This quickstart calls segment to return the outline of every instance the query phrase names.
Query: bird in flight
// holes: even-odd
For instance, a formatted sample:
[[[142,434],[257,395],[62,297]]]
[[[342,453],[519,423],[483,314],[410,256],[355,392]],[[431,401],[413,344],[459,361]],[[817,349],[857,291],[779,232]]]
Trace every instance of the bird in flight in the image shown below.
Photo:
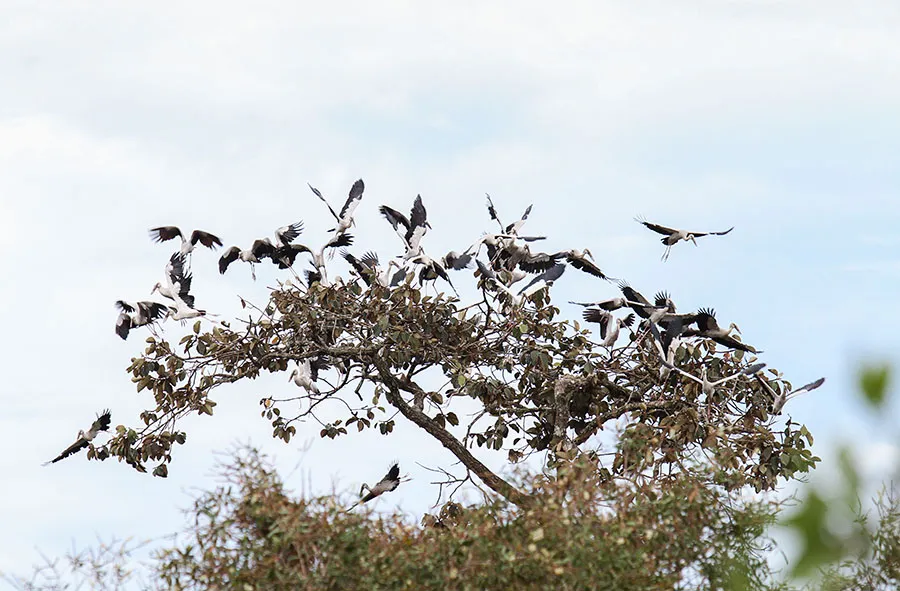
[[[663,261],[667,260],[674,245],[680,241],[690,241],[697,245],[695,238],[711,235],[724,235],[729,233],[735,228],[732,227],[725,231],[713,232],[693,232],[671,228],[650,222],[638,217],[637,221],[651,230],[665,236],[660,240],[666,247],[661,259]]]
[[[104,410],[92,424],[87,431],[79,430],[76,441],[52,460],[44,463],[45,466],[52,463],[55,463],[70,456],[88,446],[91,441],[102,431],[108,431],[111,420],[111,414],[109,410]]]

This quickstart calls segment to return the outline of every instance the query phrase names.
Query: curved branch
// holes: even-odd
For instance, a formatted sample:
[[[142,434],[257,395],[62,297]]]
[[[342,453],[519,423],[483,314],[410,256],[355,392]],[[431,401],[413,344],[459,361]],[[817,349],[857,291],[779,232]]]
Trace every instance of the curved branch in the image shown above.
[[[406,403],[401,396],[401,389],[417,395],[421,389],[410,383],[404,383],[397,379],[381,359],[375,358],[373,362],[379,373],[380,380],[387,388],[386,399],[400,411],[403,416],[424,430],[436,439],[462,462],[465,467],[478,476],[481,481],[492,490],[518,506],[525,507],[531,503],[532,499],[495,474],[479,460],[452,434],[440,426],[423,412]]]

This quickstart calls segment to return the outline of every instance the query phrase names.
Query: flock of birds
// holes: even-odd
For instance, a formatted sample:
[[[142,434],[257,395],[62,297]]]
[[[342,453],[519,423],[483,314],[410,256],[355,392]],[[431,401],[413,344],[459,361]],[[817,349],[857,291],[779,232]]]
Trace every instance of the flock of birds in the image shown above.
[[[487,233],[461,253],[452,250],[437,260],[426,254],[422,242],[430,226],[421,196],[415,197],[409,216],[384,204],[378,209],[400,238],[404,252],[383,265],[372,250],[358,257],[345,250],[355,241],[349,230],[355,226],[354,214],[363,198],[365,186],[361,179],[353,183],[343,207],[337,213],[318,189],[310,186],[311,191],[325,203],[336,222],[327,241],[317,250],[296,241],[304,230],[302,220],[274,230],[274,240],[266,237],[255,240],[248,249],[233,245],[224,251],[217,264],[222,275],[237,261],[249,264],[255,280],[255,266],[267,260],[281,269],[291,269],[300,255],[308,255],[310,265],[304,272],[307,285],[331,285],[326,268],[336,249],[357,275],[367,286],[395,287],[403,283],[423,285],[441,279],[456,292],[449,273],[477,266],[481,288],[493,293],[502,306],[523,306],[534,294],[553,285],[569,266],[600,279],[614,281],[596,265],[591,251],[572,249],[549,253],[537,250],[535,245],[547,237],[520,234],[532,209],[530,205],[515,223],[502,224],[489,194],[486,199],[489,217],[499,225],[498,233]],[[733,336],[734,322],[726,330],[719,325],[712,308],[679,314],[668,292],[658,292],[652,303],[625,281],[616,282],[622,296],[595,302],[569,302],[584,307],[583,320],[599,325],[602,347],[614,347],[622,327],[631,328],[639,316],[642,328],[650,333],[662,363],[661,374],[664,379],[672,370],[700,384],[707,397],[725,383],[743,377],[754,377],[771,398],[771,412],[778,415],[789,398],[822,385],[824,378],[790,391],[778,392],[759,374],[765,363],[755,363],[734,374],[710,382],[704,366],[699,377],[676,367],[674,355],[683,339],[695,337],[709,339],[725,347],[756,354],[760,351]],[[180,244],[165,266],[164,280],[155,284],[150,293],[159,293],[166,301],[115,302],[120,312],[114,330],[124,340],[134,328],[153,325],[169,318],[180,321],[212,315],[196,307],[191,288],[190,258],[197,244],[213,250],[224,245],[220,237],[199,229],[187,236],[176,226],[164,226],[150,229],[150,237],[158,243],[179,239]],[[646,228],[661,235],[665,249],[661,260],[667,260],[674,245],[706,236],[726,235],[734,229],[716,232],[695,232],[672,228],[636,218]],[[318,394],[318,373],[329,367],[326,358],[299,361],[288,379],[311,393]],[[106,409],[86,431],[80,431],[75,442],[47,464],[57,462],[88,446],[99,433],[110,429],[110,412]],[[375,484],[359,502],[364,503],[396,488],[402,482],[396,462],[382,480]],[[619,309],[631,310],[623,319],[612,314]],[[487,260],[478,257],[484,247]],[[523,288],[512,287],[528,279]]]

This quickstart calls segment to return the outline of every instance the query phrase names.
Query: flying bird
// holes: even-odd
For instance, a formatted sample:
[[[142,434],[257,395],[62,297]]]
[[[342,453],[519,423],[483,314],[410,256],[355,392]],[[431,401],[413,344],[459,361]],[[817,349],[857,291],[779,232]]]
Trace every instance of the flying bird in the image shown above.
[[[588,309],[583,311],[583,319],[588,322],[600,324],[600,333],[602,340],[602,346],[607,347],[614,345],[618,338],[621,326],[630,327],[633,325],[635,318],[635,313],[629,313],[624,319],[620,319],[614,316],[609,312],[601,309]]]
[[[333,231],[339,234],[346,232],[350,227],[354,225],[353,213],[358,206],[362,198],[365,187],[363,179],[356,180],[350,190],[347,199],[339,214],[337,214],[319,190],[309,185],[312,192],[324,202],[338,223],[336,227],[328,230],[329,232]]]
[[[625,297],[628,306],[632,308],[637,315],[644,319],[649,319],[656,307],[652,304],[641,294],[634,289],[626,281],[619,281],[618,286]]]
[[[671,228],[653,223],[639,217],[634,219],[654,232],[664,235],[660,242],[667,246],[661,260],[667,260],[672,247],[680,241],[690,241],[697,245],[695,238],[711,235],[725,235],[732,231],[734,226],[725,231],[715,232],[692,232]]]
[[[56,457],[54,459],[44,463],[44,466],[57,462],[70,456],[88,446],[91,441],[102,431],[108,431],[111,420],[111,415],[109,410],[104,410],[92,424],[87,431],[79,430],[76,441]]]
[[[380,270],[378,255],[373,251],[366,252],[362,257],[358,258],[345,250],[341,253],[343,258],[346,260],[367,285],[379,284],[383,287],[393,287],[402,282],[405,278],[407,273],[405,269],[399,268],[396,262],[392,260],[388,262],[387,266],[384,270]],[[391,275],[392,268],[398,268],[399,270]]]
[[[217,246],[222,246],[222,241],[216,236],[208,232],[194,229],[189,239],[185,238],[180,229],[174,226],[163,226],[150,229],[150,238],[159,243],[173,239],[177,237],[181,239],[180,253],[186,255],[192,252],[195,246],[198,242],[210,249],[215,250]]]
[[[251,264],[251,273],[254,280],[256,279],[254,264],[261,262],[265,258],[270,257],[274,254],[276,249],[268,238],[255,240],[249,249],[242,249],[236,246],[233,246],[226,250],[219,260],[219,270],[220,274],[224,274],[233,261],[240,260]]]
[[[123,340],[127,339],[130,329],[150,324],[156,321],[164,318],[168,309],[166,305],[160,303],[149,301],[140,301],[134,304],[119,300],[115,303],[120,312],[116,325],[116,332]]]
[[[171,257],[165,269],[165,284],[157,282],[151,291],[151,294],[158,291],[162,296],[172,300],[180,300],[192,307],[194,304],[194,296],[189,293],[191,287],[192,277],[190,273],[186,273],[184,269],[185,259],[185,255],[179,252],[175,252]]]
[[[403,241],[406,250],[404,257],[407,261],[422,253],[421,240],[426,232],[431,227],[427,220],[427,212],[419,194],[414,200],[409,219],[400,212],[383,204],[379,209],[380,212],[391,225]]]
[[[763,377],[756,375],[757,380],[766,392],[772,397],[771,408],[770,413],[776,415],[780,414],[787,401],[804,392],[815,390],[825,383],[825,377],[820,378],[810,383],[793,390],[777,393]]]
[[[663,359],[664,365],[690,379],[700,384],[702,392],[707,396],[711,396],[717,387],[741,376],[752,376],[762,370],[767,365],[764,363],[759,363],[751,365],[736,373],[713,382],[710,382],[707,377],[707,372],[706,365],[701,366],[701,377],[699,378],[690,373],[683,370]]]
[[[697,329],[687,329],[682,332],[683,336],[702,336],[730,348],[756,354],[761,352],[753,347],[742,342],[731,336],[731,332],[735,330],[740,331],[734,323],[730,324],[728,329],[721,328],[718,324],[713,309],[700,309],[696,315],[696,319]]]
[[[303,232],[304,225],[302,221],[298,221],[298,222],[278,228],[275,232],[276,244],[281,247],[288,246]]]
[[[380,481],[370,488],[367,484],[363,484],[360,489],[360,495],[366,490],[369,492],[347,510],[348,512],[361,503],[365,503],[387,492],[395,490],[399,485],[401,481],[398,463],[394,463],[384,477]]]

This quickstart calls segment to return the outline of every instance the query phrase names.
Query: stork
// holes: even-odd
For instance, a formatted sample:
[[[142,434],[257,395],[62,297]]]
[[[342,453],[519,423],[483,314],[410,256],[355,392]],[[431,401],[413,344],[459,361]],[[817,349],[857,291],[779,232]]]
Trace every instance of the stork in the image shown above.
[[[519,294],[527,298],[544,288],[548,288],[564,273],[566,266],[563,264],[557,264],[536,277],[526,286],[520,290]]]
[[[111,414],[108,409],[103,411],[91,425],[87,431],[79,430],[76,441],[53,459],[43,464],[45,466],[57,462],[70,456],[88,446],[101,431],[108,431],[110,426],[111,418]]]
[[[512,305],[519,306],[523,304],[525,300],[523,296],[516,293],[509,288],[509,287],[499,280],[496,274],[490,266],[479,259],[476,259],[477,266],[485,282],[493,282],[497,288],[506,294]]]
[[[796,389],[779,393],[775,391],[767,381],[761,376],[757,375],[756,379],[766,392],[772,397],[771,408],[770,413],[776,415],[780,414],[787,401],[804,392],[815,390],[825,383],[825,378],[823,377]]]
[[[422,202],[421,195],[417,195],[414,201],[409,219],[398,211],[384,205],[379,208],[380,212],[391,225],[403,241],[406,251],[402,258],[409,260],[422,253],[421,241],[427,230],[431,227],[427,220],[427,212]]]
[[[650,319],[652,312],[658,308],[652,304],[641,294],[634,289],[626,282],[623,280],[618,282],[618,286],[622,292],[628,305],[632,308],[637,315],[644,319]]]
[[[607,311],[613,311],[628,306],[628,307],[635,306],[644,308],[646,305],[640,302],[629,300],[623,297],[617,297],[593,303],[569,301],[570,304],[577,305],[583,307],[597,307]],[[652,308],[655,306],[649,306]]]
[[[718,324],[716,320],[714,309],[700,309],[696,315],[696,319],[697,329],[688,329],[683,331],[683,336],[702,336],[730,348],[756,354],[762,352],[749,345],[745,344],[731,336],[731,332],[735,330],[740,332],[736,324],[731,323],[728,329],[722,329]]]
[[[605,347],[610,347],[615,344],[618,338],[621,326],[631,327],[635,319],[635,313],[630,313],[624,319],[620,319],[614,316],[609,312],[601,309],[588,309],[583,311],[583,317],[585,321],[600,324],[600,333],[603,340],[601,345]]]
[[[674,245],[680,241],[692,241],[696,247],[697,245],[695,238],[711,235],[723,235],[727,234],[733,230],[733,226],[726,231],[712,232],[691,232],[667,227],[650,222],[640,217],[634,219],[654,232],[664,235],[661,241],[666,247],[661,259],[664,261],[668,259],[671,250]]]
[[[462,270],[470,267],[474,257],[470,248],[460,254],[455,251],[451,251],[442,257],[441,263],[445,269]]]
[[[458,295],[458,293],[452,283],[446,270],[440,262],[433,259],[422,251],[414,257],[408,260],[408,264],[416,264],[421,265],[418,278],[421,285],[425,281],[434,281],[438,278],[444,279]]]
[[[374,283],[386,287],[394,287],[404,280],[406,275],[406,270],[402,268],[391,276],[391,269],[398,266],[396,262],[391,260],[383,271],[379,273],[379,259],[377,254],[372,251],[365,253],[362,257],[358,258],[346,251],[342,251],[341,255],[353,268],[366,284],[370,286]]]
[[[360,489],[360,495],[365,491],[369,492],[347,510],[348,512],[361,503],[365,503],[387,492],[395,490],[399,485],[401,481],[398,463],[394,463],[386,474],[381,480],[371,487],[364,483]]]
[[[297,366],[294,368],[289,377],[289,381],[293,381],[295,385],[302,388],[311,394],[320,395],[320,390],[315,382],[317,381],[319,372],[328,369],[329,366],[322,355],[311,359],[307,358],[297,362]]]
[[[254,265],[264,259],[273,255],[276,249],[268,238],[255,240],[249,249],[242,249],[236,246],[233,246],[226,250],[219,260],[219,270],[220,274],[224,274],[230,264],[238,259],[251,264],[251,273],[254,281],[256,278]]]
[[[358,206],[362,198],[365,187],[363,179],[356,180],[351,188],[347,199],[339,214],[335,212],[331,206],[319,190],[308,184],[313,193],[325,203],[331,213],[337,221],[337,226],[327,231],[342,234],[355,224],[353,217],[353,213]]]
[[[177,226],[163,226],[150,229],[149,231],[151,239],[159,243],[173,239],[177,237],[181,239],[180,253],[184,255],[190,254],[198,242],[210,249],[215,250],[217,246],[222,246],[222,241],[216,236],[208,232],[195,229],[191,234],[188,240]]]
[[[149,301],[140,301],[134,304],[119,300],[115,303],[120,312],[116,324],[116,332],[123,340],[127,339],[130,329],[150,324],[165,317],[167,310],[167,306],[160,303]]]
[[[204,317],[209,314],[204,310],[197,309],[187,303],[181,299],[176,299],[174,302],[174,306],[170,305],[168,308],[167,316],[175,320],[184,322],[184,321],[195,318]]]
[[[151,291],[152,294],[158,291],[162,296],[172,300],[180,300],[192,307],[194,304],[194,296],[189,293],[191,287],[192,279],[191,274],[184,271],[185,255],[181,253],[173,253],[165,269],[165,286],[160,282],[156,283]]]
[[[752,376],[762,370],[767,365],[764,363],[757,363],[746,367],[742,370],[734,374],[722,378],[714,382],[710,382],[707,377],[707,372],[706,365],[701,366],[701,377],[699,378],[690,373],[683,370],[663,359],[664,365],[690,379],[700,384],[702,392],[708,397],[714,393],[716,388],[732,380],[742,376]]]

